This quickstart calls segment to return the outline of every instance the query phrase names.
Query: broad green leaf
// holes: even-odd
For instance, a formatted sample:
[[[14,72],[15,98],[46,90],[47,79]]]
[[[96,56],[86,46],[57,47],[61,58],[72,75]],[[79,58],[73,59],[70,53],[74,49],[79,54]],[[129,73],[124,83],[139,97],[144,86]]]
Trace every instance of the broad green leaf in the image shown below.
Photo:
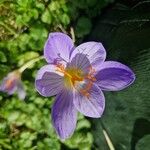
[[[136,146],[136,150],[149,150],[150,146],[150,141],[149,143],[150,139],[150,135],[148,135],[146,136],[141,139],[140,140],[137,144]]]
[[[150,28],[148,19],[150,16],[149,12],[148,12],[143,9],[143,5],[148,5],[147,4],[139,4],[138,9],[140,6],[140,11],[137,10],[134,3],[133,7],[127,5],[121,4],[117,4],[108,10],[103,16],[98,19],[99,21],[91,35],[89,40],[95,39],[94,40],[102,42],[108,53],[107,58],[109,60],[114,60],[119,61],[127,65],[132,68],[136,75],[136,79],[134,84],[128,88],[122,91],[114,92],[105,92],[106,104],[105,108],[106,108],[101,120],[103,123],[104,127],[101,126],[101,122],[98,120],[93,120],[93,133],[95,141],[95,145],[98,149],[101,148],[102,150],[109,149],[102,131],[105,128],[113,144],[116,149],[121,150],[135,149],[135,148],[142,139],[144,144],[144,136],[149,134],[148,126],[145,126],[144,121],[139,121],[142,127],[134,128],[136,122],[142,118],[148,121],[149,119],[149,96],[150,90],[149,86],[150,84],[149,79],[150,69],[150,47],[149,43],[150,33]],[[144,148],[147,149],[147,144]],[[134,140],[134,146],[132,144]],[[137,135],[142,135],[140,137]]]

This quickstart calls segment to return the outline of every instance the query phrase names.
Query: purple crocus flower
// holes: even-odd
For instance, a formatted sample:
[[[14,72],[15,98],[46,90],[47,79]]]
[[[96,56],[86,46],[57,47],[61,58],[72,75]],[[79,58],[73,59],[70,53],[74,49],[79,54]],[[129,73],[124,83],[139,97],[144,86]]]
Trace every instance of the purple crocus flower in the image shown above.
[[[0,91],[5,92],[10,95],[15,94],[13,93],[17,92],[18,96],[20,99],[24,99],[26,94],[24,89],[23,86],[22,82],[21,81],[21,73],[18,71],[14,71],[10,73],[3,79],[1,84],[0,85]]]
[[[44,66],[39,70],[37,74],[35,83],[37,91],[43,96],[48,97],[56,95],[55,101],[52,108],[52,119],[53,125],[57,133],[61,139],[65,139],[71,136],[75,130],[77,119],[77,112],[80,112],[86,116],[90,117],[97,118],[101,117],[104,111],[105,105],[105,98],[102,90],[107,91],[118,91],[123,89],[130,85],[135,80],[135,76],[131,69],[124,65],[118,62],[112,61],[105,61],[106,56],[106,52],[102,44],[98,42],[87,42],[80,45],[75,48],[73,42],[70,37],[62,33],[56,33],[58,32],[50,34],[44,48],[44,56],[46,60],[49,64]]]

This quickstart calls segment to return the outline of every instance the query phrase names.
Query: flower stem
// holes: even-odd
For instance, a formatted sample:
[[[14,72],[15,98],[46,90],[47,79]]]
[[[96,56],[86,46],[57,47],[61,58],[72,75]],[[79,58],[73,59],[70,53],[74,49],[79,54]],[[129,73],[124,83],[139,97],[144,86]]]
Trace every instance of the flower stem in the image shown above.
[[[25,71],[23,70],[25,70],[33,64],[38,61],[44,58],[44,56],[40,56],[38,57],[37,57],[29,61],[23,65],[23,66],[18,69],[18,71],[21,73]]]
[[[74,43],[75,43],[75,36],[73,27],[71,27],[70,30],[71,36]]]
[[[61,24],[59,24],[59,26],[58,24],[56,28],[59,28],[63,33],[67,34],[66,30],[63,28]]]
[[[106,130],[101,120],[102,131],[104,135],[106,141],[110,150],[115,150],[115,148]]]

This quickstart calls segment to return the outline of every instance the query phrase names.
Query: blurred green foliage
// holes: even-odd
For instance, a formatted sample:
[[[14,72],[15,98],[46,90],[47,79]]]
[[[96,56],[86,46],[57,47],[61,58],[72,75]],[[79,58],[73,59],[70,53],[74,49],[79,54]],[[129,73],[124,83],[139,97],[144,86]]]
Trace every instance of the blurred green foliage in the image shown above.
[[[79,43],[84,37],[90,33],[93,27],[92,19],[100,14],[102,8],[113,2],[112,0],[77,0],[73,1],[69,0],[1,0],[0,3],[0,80],[7,75],[7,73],[25,64],[26,62],[43,54],[43,50],[44,44],[49,33],[57,31],[65,32],[70,35],[70,28],[73,27],[76,35],[76,43]],[[0,95],[0,150],[51,150],[68,149],[91,150],[93,143],[93,136],[91,133],[91,123],[81,115],[79,116],[77,128],[74,135],[69,139],[65,141],[60,141],[57,136],[52,126],[50,115],[53,98],[44,98],[37,93],[34,87],[34,80],[37,70],[47,62],[41,61],[32,66],[23,73],[22,78],[27,94],[25,101],[20,101],[17,97],[17,95],[9,96],[1,92]]]

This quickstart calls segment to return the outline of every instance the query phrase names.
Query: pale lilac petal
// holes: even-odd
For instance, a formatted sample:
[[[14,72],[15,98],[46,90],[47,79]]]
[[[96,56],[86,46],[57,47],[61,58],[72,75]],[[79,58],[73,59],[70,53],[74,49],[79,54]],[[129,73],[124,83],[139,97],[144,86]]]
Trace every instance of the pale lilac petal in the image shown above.
[[[58,32],[53,32],[55,33],[50,33],[47,41],[46,42],[44,49],[44,54],[45,58],[48,63],[54,63],[58,61],[62,61],[63,59],[68,62],[69,62],[70,53],[72,50],[74,46],[73,42],[71,38],[65,34]]]
[[[69,68],[75,68],[80,70],[84,73],[82,74],[87,74],[89,72],[90,68],[91,65],[89,60],[86,56],[85,54],[81,54],[79,53],[75,55],[72,59],[70,64],[68,64],[67,68],[71,67]]]
[[[16,83],[12,83],[14,84],[8,89],[4,90],[4,92],[6,92],[10,95],[14,94],[16,92],[17,88]]]
[[[77,53],[84,54],[85,54],[88,59],[89,59],[90,63],[96,70],[99,69],[100,66],[104,61],[106,57],[106,52],[102,44],[97,42],[88,42],[84,43],[80,45],[74,49],[71,55],[71,60]]]
[[[77,117],[77,112],[73,104],[73,97],[71,92],[66,90],[65,90],[56,96],[56,100],[52,108],[52,119],[54,127],[57,133],[61,139],[65,139],[70,137],[73,133],[75,129],[76,125]]]
[[[102,90],[111,91],[116,91],[121,90],[127,87],[134,82],[135,78],[135,75],[132,70],[128,67],[118,62],[112,61],[105,61],[100,68],[100,70],[95,77],[96,77],[97,83],[97,84]]]
[[[37,90],[41,95],[46,97],[51,96],[53,96],[60,92],[63,88],[63,81],[64,83],[63,78],[63,74],[56,71],[57,69],[57,67],[53,65],[47,65],[43,67],[38,71],[36,78],[35,85],[35,86]]]
[[[99,87],[94,84],[93,85],[89,91],[89,97],[84,96],[84,95],[79,92],[76,91],[74,94],[74,96],[73,101],[75,106],[77,110],[86,116],[94,118],[98,118],[102,116],[105,106],[105,99],[103,94]]]
[[[21,100],[24,100],[26,95],[26,93],[22,82],[20,81],[19,81],[17,86],[17,90],[18,96]]]
[[[12,80],[9,74],[8,76],[4,78],[0,86],[0,91],[5,92],[10,95],[14,94],[17,89],[17,80],[16,79]],[[11,80],[11,83],[8,87],[7,85],[7,82],[10,82],[9,80]]]

